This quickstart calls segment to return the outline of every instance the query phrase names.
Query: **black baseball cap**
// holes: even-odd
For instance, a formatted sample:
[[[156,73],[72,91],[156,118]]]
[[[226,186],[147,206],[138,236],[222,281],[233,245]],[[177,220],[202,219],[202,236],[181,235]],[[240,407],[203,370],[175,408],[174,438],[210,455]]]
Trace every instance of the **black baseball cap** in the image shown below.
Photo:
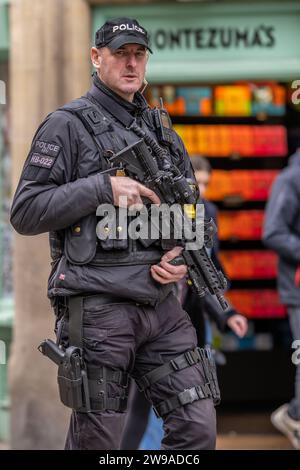
[[[147,31],[141,26],[136,19],[129,18],[123,17],[125,18],[117,18],[109,20],[99,29],[97,31],[95,35],[95,46],[99,48],[107,46],[114,51],[125,44],[131,44],[131,43],[143,45],[152,53],[152,52],[149,46],[149,39]]]

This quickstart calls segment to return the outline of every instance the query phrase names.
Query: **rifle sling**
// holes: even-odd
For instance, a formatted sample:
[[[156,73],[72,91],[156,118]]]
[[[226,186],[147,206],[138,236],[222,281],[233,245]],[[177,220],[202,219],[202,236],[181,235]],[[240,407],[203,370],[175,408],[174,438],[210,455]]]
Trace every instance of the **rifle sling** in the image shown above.
[[[104,108],[126,128],[128,129],[135,122],[135,118],[122,106],[113,99],[103,92],[95,85],[93,84],[91,89],[88,94],[89,94],[101,104]]]

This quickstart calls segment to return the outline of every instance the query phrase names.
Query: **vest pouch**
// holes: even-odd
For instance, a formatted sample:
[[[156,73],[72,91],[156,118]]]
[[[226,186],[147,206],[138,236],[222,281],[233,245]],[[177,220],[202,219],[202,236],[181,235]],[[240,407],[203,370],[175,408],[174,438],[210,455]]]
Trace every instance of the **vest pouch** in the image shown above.
[[[106,214],[105,218],[99,221],[96,232],[99,236],[97,241],[100,248],[105,251],[114,250],[127,250],[129,246],[127,220],[121,221],[121,219],[118,208],[116,208],[116,212],[110,215]]]
[[[107,238],[106,240],[98,240],[98,243],[102,250],[106,251],[113,250],[124,250],[128,249],[128,239],[111,239]]]
[[[96,228],[97,220],[94,214],[92,214],[82,218],[76,223],[66,229],[65,240],[65,255],[67,260],[71,263],[77,265],[81,265],[88,264],[94,257],[96,253],[97,241]]]

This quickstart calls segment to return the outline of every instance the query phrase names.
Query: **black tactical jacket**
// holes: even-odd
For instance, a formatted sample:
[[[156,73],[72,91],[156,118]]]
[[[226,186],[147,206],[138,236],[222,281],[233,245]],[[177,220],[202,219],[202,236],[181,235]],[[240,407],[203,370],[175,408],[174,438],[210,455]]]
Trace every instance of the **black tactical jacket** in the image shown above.
[[[163,254],[160,244],[156,242],[148,248],[144,248],[139,241],[115,241],[112,246],[96,238],[96,210],[100,203],[113,203],[112,191],[109,174],[99,174],[107,168],[105,156],[108,149],[116,152],[139,139],[133,132],[128,130],[103,107],[93,92],[95,86],[111,97],[135,117],[138,125],[157,139],[151,111],[141,94],[136,93],[134,103],[129,103],[104,86],[105,85],[94,75],[94,85],[86,95],[77,99],[48,115],[35,134],[28,157],[25,163],[17,190],[13,202],[11,213],[11,223],[18,232],[24,235],[34,235],[50,231],[50,245],[53,262],[48,287],[48,297],[84,294],[106,293],[156,305],[170,292],[172,285],[162,285],[153,280],[149,271],[150,265],[157,263]],[[179,136],[174,132],[174,142],[170,149],[171,159],[188,178],[193,177],[190,160]],[[102,116],[96,127],[97,135],[93,133],[82,116],[88,114],[90,118],[95,109]]]

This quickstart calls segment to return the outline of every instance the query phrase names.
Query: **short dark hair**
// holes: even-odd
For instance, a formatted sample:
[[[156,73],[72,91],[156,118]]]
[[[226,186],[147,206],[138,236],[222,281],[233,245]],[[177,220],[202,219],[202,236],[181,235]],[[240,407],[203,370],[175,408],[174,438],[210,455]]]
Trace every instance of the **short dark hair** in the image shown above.
[[[212,168],[211,165],[207,159],[201,156],[197,155],[193,156],[191,156],[191,161],[194,171],[204,171],[210,174],[212,172]]]

